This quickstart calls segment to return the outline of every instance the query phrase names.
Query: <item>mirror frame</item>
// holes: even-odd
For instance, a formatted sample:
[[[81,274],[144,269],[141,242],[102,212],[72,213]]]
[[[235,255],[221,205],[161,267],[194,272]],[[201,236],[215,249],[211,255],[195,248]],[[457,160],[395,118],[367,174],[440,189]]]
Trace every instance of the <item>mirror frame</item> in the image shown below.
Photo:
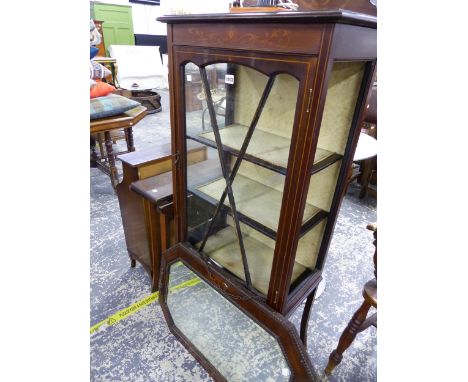
[[[204,356],[181,331],[174,322],[167,303],[170,268],[174,263],[180,261],[200,278],[265,330],[276,339],[291,370],[291,376],[290,381],[305,382],[320,381],[294,325],[283,316],[259,300],[258,296],[247,289],[233,276],[213,265],[210,259],[205,260],[187,243],[178,243],[165,252],[162,257],[160,283],[160,304],[165,318],[170,331],[184,346],[205,369],[216,382],[228,382],[225,378]]]

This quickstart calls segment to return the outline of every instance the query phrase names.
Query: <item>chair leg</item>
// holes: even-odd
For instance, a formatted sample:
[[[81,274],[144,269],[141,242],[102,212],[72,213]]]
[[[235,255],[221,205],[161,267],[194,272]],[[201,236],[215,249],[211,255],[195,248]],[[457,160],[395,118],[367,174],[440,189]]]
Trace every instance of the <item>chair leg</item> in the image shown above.
[[[359,330],[359,332],[361,332],[365,330],[369,327],[372,326],[377,327],[377,313],[374,313],[374,314],[367,318],[362,324]]]
[[[330,375],[334,368],[341,362],[343,353],[351,344],[359,332],[362,325],[365,320],[371,305],[365,300],[358,310],[355,313],[340,337],[337,348],[330,355],[328,363],[325,369],[325,374]]]

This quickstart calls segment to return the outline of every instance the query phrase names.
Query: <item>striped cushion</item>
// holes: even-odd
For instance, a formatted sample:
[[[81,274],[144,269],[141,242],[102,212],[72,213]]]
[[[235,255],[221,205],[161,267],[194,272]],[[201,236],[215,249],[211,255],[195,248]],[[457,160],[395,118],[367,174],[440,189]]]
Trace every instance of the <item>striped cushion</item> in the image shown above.
[[[100,79],[105,78],[111,75],[111,73],[109,69],[98,63],[91,60],[90,63],[90,78],[93,79]]]
[[[101,118],[113,116],[123,113],[140,105],[140,103],[125,97],[120,96],[115,94],[111,94],[104,97],[100,97],[96,98],[90,100],[90,120]]]

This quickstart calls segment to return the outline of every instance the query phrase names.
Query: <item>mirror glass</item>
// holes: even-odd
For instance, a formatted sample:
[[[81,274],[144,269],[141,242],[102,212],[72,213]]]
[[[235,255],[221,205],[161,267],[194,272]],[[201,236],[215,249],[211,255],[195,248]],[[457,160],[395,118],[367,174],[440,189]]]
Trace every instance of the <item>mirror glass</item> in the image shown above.
[[[175,325],[185,338],[193,344],[196,348],[224,378],[230,381],[260,382],[287,381],[291,380],[291,371],[280,346],[276,338],[211,286],[196,275],[180,261],[170,265],[167,305]]]

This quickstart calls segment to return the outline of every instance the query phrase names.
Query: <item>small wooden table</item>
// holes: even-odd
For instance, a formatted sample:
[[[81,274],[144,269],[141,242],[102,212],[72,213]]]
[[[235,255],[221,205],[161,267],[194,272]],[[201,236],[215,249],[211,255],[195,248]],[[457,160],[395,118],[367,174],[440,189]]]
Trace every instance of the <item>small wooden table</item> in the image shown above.
[[[107,156],[108,166],[102,163],[102,158],[98,157],[95,151],[95,147],[92,147],[92,158],[97,167],[110,176],[112,185],[115,188],[118,183],[118,176],[117,169],[115,165],[115,155],[113,151],[110,131],[117,129],[124,129],[125,133],[128,152],[135,151],[132,127],[142,119],[146,114],[146,108],[141,105],[122,114],[116,116],[97,119],[90,121],[90,133],[93,134],[104,133]]]

